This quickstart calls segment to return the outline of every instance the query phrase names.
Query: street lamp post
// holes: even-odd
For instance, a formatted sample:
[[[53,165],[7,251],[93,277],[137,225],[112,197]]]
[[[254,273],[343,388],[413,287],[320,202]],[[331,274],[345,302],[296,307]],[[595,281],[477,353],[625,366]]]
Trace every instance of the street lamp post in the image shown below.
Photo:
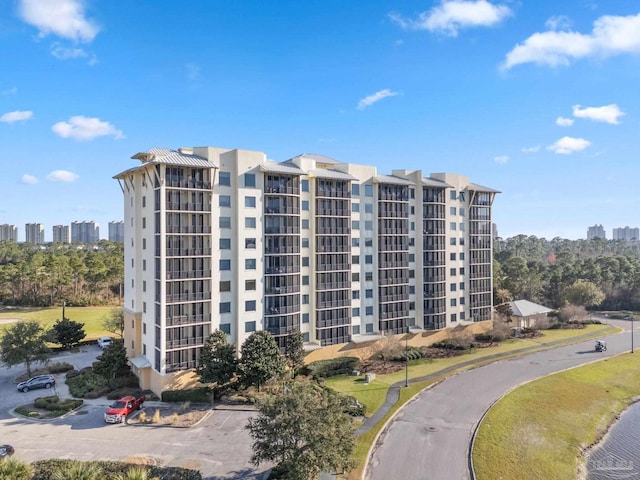
[[[632,313],[631,318],[631,353],[634,353],[634,319],[635,317]]]
[[[405,337],[405,387],[409,387],[408,372],[409,359],[408,356],[408,344],[409,326],[407,326],[407,329]]]

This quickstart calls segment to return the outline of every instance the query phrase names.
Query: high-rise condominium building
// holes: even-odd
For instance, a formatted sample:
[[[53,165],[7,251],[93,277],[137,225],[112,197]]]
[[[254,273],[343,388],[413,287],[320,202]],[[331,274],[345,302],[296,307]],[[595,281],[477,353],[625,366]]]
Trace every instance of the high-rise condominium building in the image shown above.
[[[601,225],[596,225],[588,227],[587,235],[587,239],[590,240],[596,238],[606,239],[606,233],[604,227]]]
[[[111,221],[108,225],[108,240],[116,242],[124,243],[124,221]]]
[[[68,225],[54,225],[52,233],[53,233],[53,243],[70,243],[71,238],[70,233],[70,229]]]
[[[640,240],[640,228],[631,228],[627,226],[623,228],[613,228],[613,240],[623,240],[629,242],[636,242]]]
[[[18,231],[17,226],[8,224],[2,224],[0,227],[0,241],[12,241],[17,242]]]
[[[98,243],[99,239],[99,224],[93,221],[75,221],[71,223],[71,243]]]
[[[318,155],[304,154],[281,163],[269,161],[263,152],[205,147],[178,150],[155,149],[132,156],[142,164],[116,175],[124,194],[125,232],[125,337],[129,356],[143,387],[160,392],[179,374],[196,366],[205,340],[214,329],[225,331],[236,348],[255,330],[268,330],[282,348],[290,332],[301,331],[307,344],[321,346],[347,342],[386,332],[396,333],[448,327],[492,318],[492,202],[497,191],[470,182],[468,177],[443,172],[425,177],[421,171],[394,170],[390,175],[379,174],[374,166],[343,163]]]
[[[31,243],[35,245],[44,244],[45,242],[44,225],[37,223],[26,223],[25,226],[25,242]]]

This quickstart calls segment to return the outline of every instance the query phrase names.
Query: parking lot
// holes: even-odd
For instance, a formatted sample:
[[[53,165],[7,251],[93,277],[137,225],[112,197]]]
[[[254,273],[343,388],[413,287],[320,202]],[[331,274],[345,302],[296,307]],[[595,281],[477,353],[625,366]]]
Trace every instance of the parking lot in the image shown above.
[[[62,418],[46,422],[26,419],[11,413],[15,407],[33,402],[35,398],[53,394],[53,390],[40,389],[23,393],[17,391],[14,379],[24,369],[16,367],[10,369],[3,367],[0,371],[0,443],[9,443],[16,448],[15,457],[29,462],[49,458],[66,458],[82,460],[138,460],[165,466],[176,466],[200,470],[205,479],[261,479],[267,468],[256,469],[249,464],[251,453],[251,440],[244,426],[254,411],[217,409],[203,423],[191,428],[178,428],[147,425],[104,424],[103,414],[110,401],[104,398],[90,401],[78,411]],[[101,350],[95,345],[87,347],[80,353],[61,355],[51,361],[66,361],[78,368],[90,365]],[[64,382],[64,375],[56,375],[57,380],[55,390],[61,397],[68,397],[68,389]]]

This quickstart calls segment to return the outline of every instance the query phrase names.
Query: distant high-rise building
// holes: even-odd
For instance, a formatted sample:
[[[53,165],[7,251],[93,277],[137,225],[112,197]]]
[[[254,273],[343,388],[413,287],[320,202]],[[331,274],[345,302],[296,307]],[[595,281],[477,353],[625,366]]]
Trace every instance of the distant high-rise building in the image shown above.
[[[71,243],[97,243],[99,240],[99,224],[93,221],[75,221],[71,223]]]
[[[18,228],[14,225],[4,224],[0,226],[0,241],[12,241],[17,242]]]
[[[65,225],[54,225],[53,228],[53,243],[70,243],[70,230],[69,226]]]
[[[44,234],[44,225],[39,223],[26,223],[25,226],[25,241],[32,244],[37,245],[45,243]]]
[[[631,228],[627,226],[623,228],[613,228],[613,240],[623,240],[629,242],[637,242],[640,238],[640,228]]]
[[[111,241],[123,243],[124,241],[124,221],[111,221],[108,225],[108,239]]]
[[[587,239],[590,240],[596,238],[606,239],[606,233],[604,227],[601,225],[596,225],[588,227],[587,235]]]

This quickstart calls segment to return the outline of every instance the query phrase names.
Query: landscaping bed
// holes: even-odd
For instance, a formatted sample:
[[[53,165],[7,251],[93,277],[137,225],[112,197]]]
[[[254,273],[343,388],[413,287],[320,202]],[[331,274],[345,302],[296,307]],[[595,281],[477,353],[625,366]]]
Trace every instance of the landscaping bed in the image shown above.
[[[16,408],[15,412],[26,417],[33,419],[49,419],[59,417],[83,405],[83,401],[75,399],[66,399],[60,400],[58,396],[49,396],[47,397],[40,397],[35,399],[34,403],[21,406]]]
[[[148,407],[136,414],[131,416],[127,419],[127,423],[131,425],[142,425],[187,428],[195,425],[205,418],[212,411],[210,405],[198,404],[169,404],[159,407]]]

